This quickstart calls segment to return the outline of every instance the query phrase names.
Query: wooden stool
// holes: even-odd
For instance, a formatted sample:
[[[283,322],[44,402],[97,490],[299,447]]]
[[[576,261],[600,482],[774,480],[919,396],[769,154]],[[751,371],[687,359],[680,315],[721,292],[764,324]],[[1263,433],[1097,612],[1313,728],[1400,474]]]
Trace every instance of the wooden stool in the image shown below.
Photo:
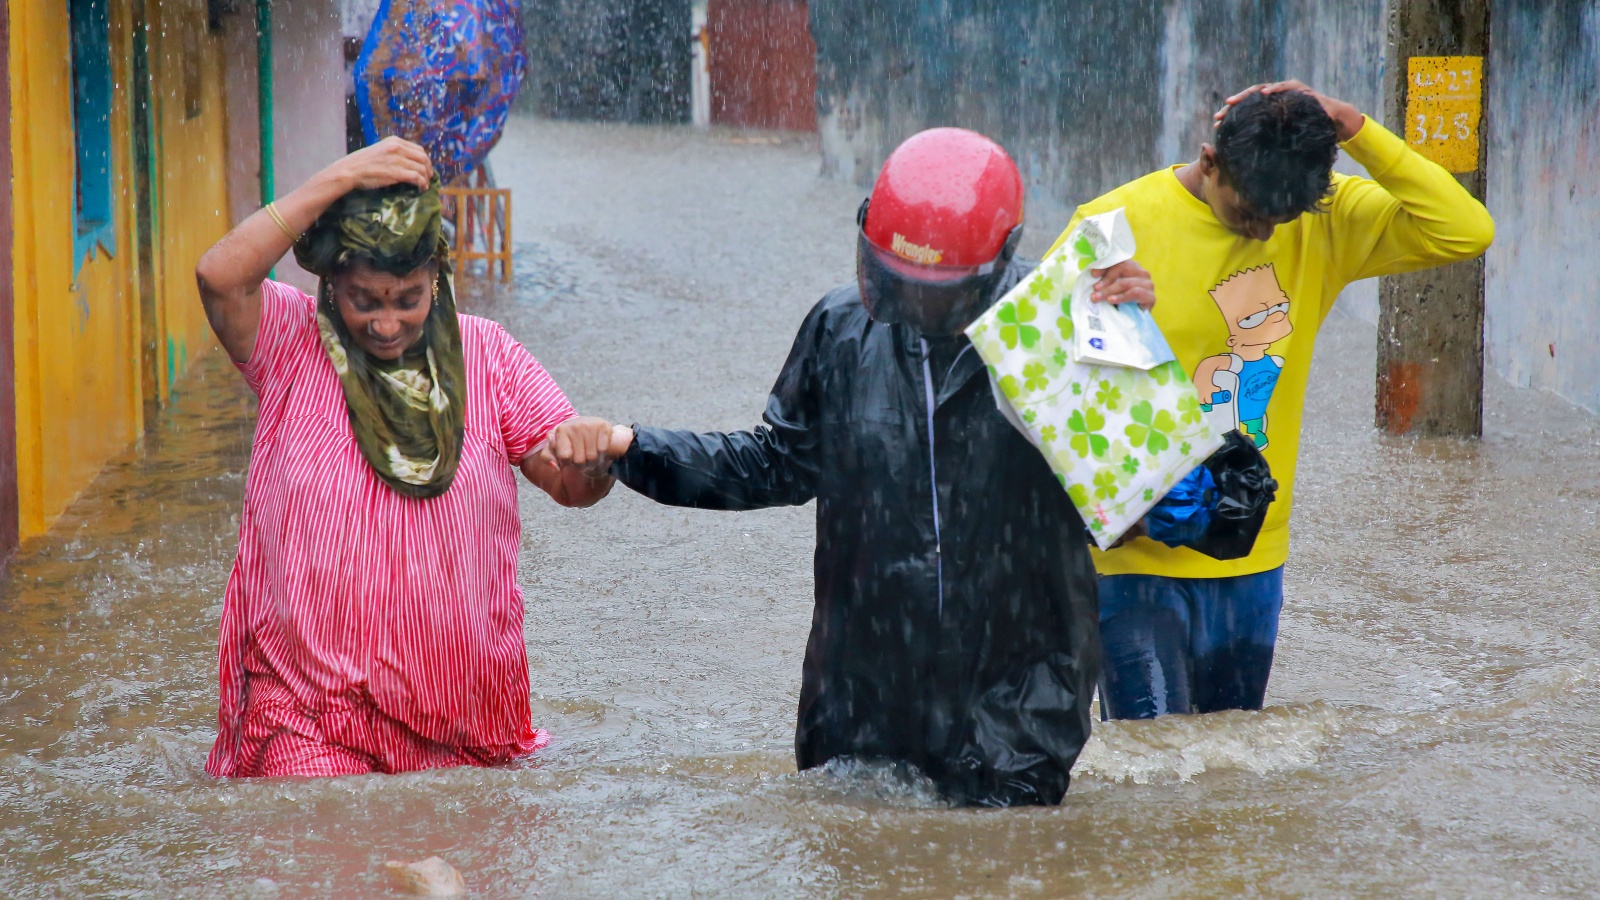
[[[512,273],[511,190],[487,186],[488,179],[481,166],[468,177],[468,186],[453,186],[440,188],[445,217],[455,226],[451,260],[457,272],[465,274],[467,264],[480,260],[486,263],[486,275],[493,278],[495,263],[501,264],[501,282],[510,282]]]

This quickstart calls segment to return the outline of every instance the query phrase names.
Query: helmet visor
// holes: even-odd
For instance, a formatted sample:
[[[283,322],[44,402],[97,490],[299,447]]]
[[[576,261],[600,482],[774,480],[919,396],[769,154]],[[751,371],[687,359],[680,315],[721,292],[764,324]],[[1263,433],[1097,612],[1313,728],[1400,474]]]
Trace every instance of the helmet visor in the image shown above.
[[[864,305],[874,320],[887,324],[905,324],[926,335],[949,335],[961,331],[992,303],[1004,278],[1014,240],[993,261],[977,266],[917,265],[873,244],[862,231],[858,237],[858,281]]]

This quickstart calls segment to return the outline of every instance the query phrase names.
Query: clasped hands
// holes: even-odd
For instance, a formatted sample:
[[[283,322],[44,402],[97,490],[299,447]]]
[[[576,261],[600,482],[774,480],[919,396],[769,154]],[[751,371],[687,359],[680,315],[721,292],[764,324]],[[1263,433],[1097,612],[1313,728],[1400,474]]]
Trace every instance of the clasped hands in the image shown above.
[[[608,477],[611,465],[625,453],[631,445],[634,437],[633,431],[629,426],[617,425],[599,417],[577,417],[557,425],[539,454],[549,465],[564,472],[577,471],[592,479]]]

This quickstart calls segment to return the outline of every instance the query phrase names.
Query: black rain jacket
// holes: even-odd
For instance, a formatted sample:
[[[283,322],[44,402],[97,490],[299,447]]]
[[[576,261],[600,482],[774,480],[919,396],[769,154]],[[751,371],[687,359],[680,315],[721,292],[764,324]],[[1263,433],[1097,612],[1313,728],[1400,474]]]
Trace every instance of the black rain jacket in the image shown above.
[[[804,664],[796,737],[797,762],[802,771],[843,755],[911,762],[957,803],[976,805],[1057,804],[1068,788],[1070,770],[1090,733],[1089,702],[1100,671],[1096,581],[1081,519],[1042,457],[998,412],[984,365],[965,337],[923,340],[910,327],[873,322],[852,284],[830,292],[807,316],[766,406],[765,425],[749,431],[705,434],[638,427],[634,444],[613,470],[628,487],[662,503],[703,509],[744,510],[817,501],[814,616]],[[1029,268],[1018,262],[1012,284]]]

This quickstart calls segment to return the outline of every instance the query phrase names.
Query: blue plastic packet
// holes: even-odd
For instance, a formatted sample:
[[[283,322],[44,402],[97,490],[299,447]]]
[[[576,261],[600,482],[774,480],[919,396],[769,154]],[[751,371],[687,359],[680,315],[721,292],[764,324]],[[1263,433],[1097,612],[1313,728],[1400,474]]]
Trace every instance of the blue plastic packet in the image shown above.
[[[1147,537],[1172,547],[1192,547],[1205,536],[1212,523],[1215,487],[1214,477],[1208,467],[1202,464],[1197,466],[1184,478],[1175,484],[1165,497],[1147,512],[1144,520]]]

